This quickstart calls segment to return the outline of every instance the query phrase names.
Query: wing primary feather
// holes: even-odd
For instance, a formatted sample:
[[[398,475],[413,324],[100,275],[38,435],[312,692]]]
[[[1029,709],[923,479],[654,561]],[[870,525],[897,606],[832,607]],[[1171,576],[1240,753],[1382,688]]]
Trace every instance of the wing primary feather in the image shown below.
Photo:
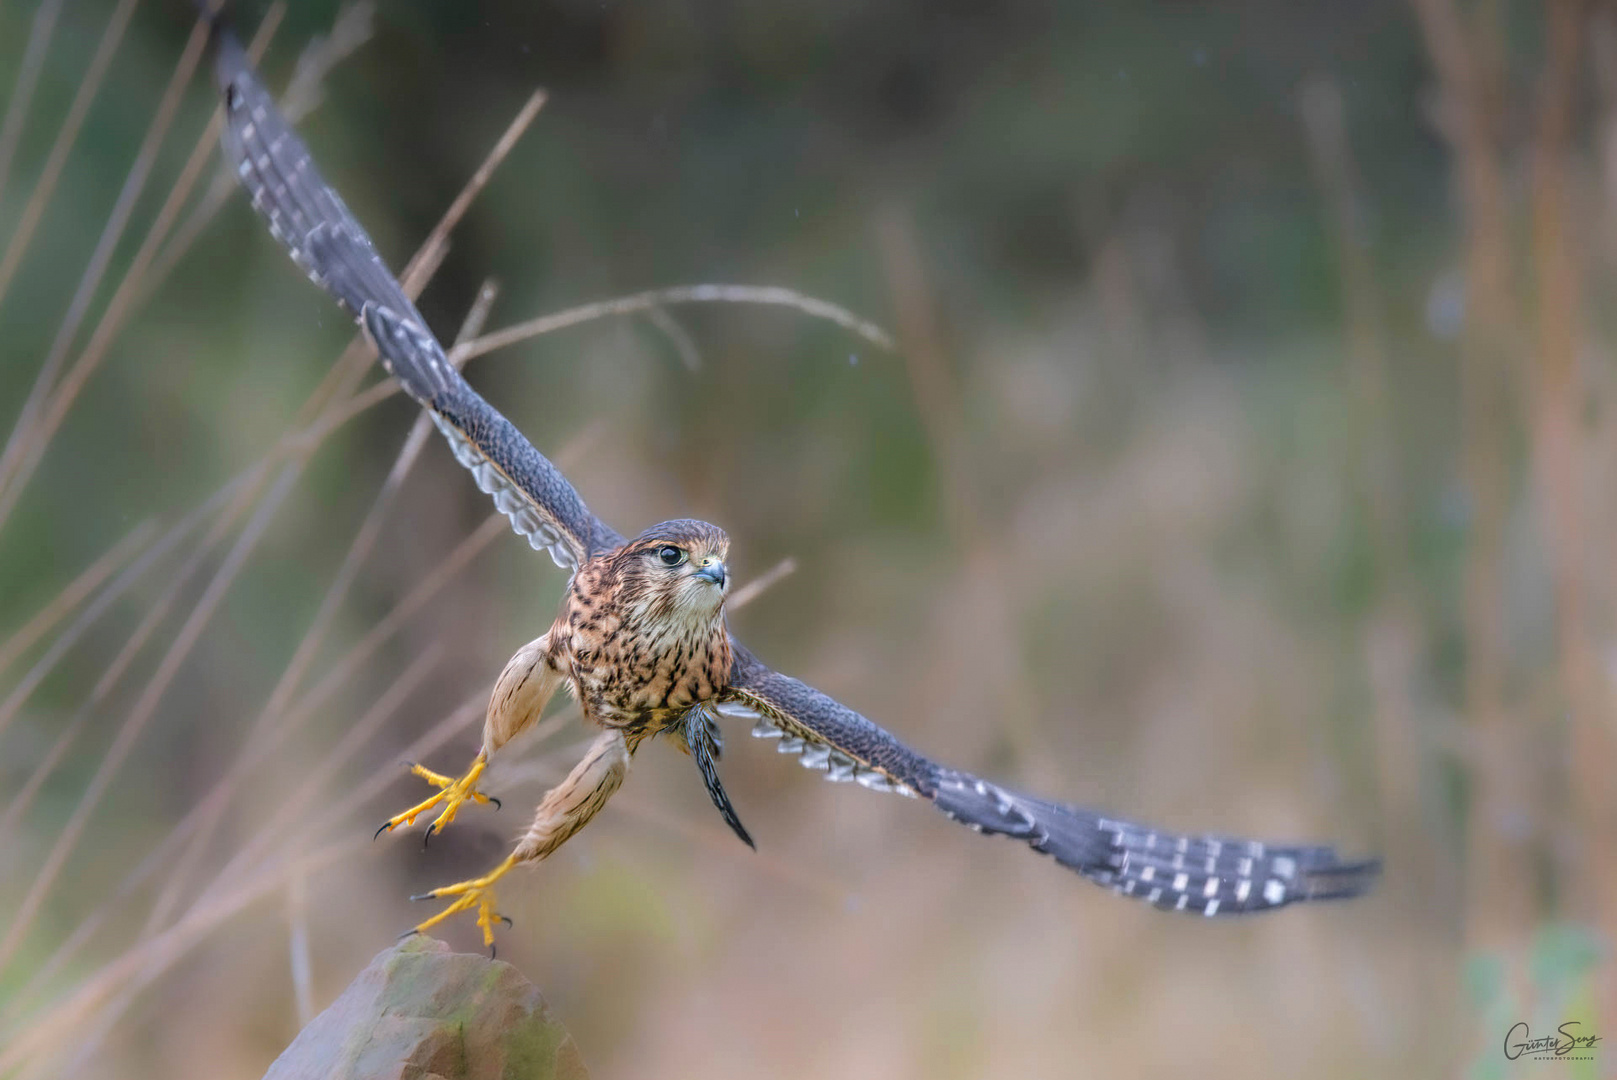
[[[1087,809],[1026,796],[970,774],[936,765],[861,715],[807,685],[771,670],[733,640],[736,663],[721,712],[759,717],[755,735],[780,735],[777,748],[817,767],[838,758],[852,762],[853,779],[874,787],[866,778],[929,800],[946,816],[980,833],[1016,838],[1096,884],[1145,900],[1157,907],[1213,917],[1273,910],[1296,902],[1346,899],[1367,893],[1380,875],[1379,860],[1343,861],[1330,846],[1276,845],[1226,837],[1179,835],[1112,818]]]
[[[559,564],[573,570],[594,554],[619,546],[624,538],[593,515],[567,479],[501,414],[467,384],[339,195],[324,181],[305,144],[293,132],[256,76],[235,35],[215,22],[216,72],[223,94],[226,120],[222,141],[234,171],[272,232],[302,269],[361,324],[388,371],[415,401],[429,409],[463,465],[471,469],[515,527],[535,548],[548,549]]]
[[[808,745],[828,747],[839,755],[837,770],[830,770],[831,759],[809,758],[810,767],[825,767],[833,777],[841,777],[842,762],[847,762],[848,779],[861,780],[861,773],[877,777],[894,791],[931,798],[935,785],[937,766],[865,717],[801,682],[772,670],[732,637],[733,667],[725,704],[748,708],[784,733],[778,748],[784,753],[802,753]],[[882,786],[865,780],[865,786]]]
[[[1378,860],[1343,861],[1329,846],[1270,844],[1230,837],[1181,835],[1107,817],[1090,810],[1026,796],[964,772],[941,770],[933,802],[948,816],[981,832],[1018,838],[1093,882],[1148,901],[1158,908],[1216,917],[1272,910],[1295,902],[1346,899],[1367,893],[1380,874]]]

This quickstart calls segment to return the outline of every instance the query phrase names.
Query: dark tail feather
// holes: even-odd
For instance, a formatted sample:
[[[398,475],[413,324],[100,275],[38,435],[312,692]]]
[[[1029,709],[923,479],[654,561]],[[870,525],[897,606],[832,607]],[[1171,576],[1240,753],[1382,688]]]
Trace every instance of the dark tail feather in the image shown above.
[[[1380,872],[1379,860],[1342,862],[1330,846],[1271,845],[1249,840],[1209,836],[1183,836],[1108,818],[1084,809],[1024,796],[964,773],[940,769],[932,799],[944,814],[980,832],[1015,837],[1096,883],[1147,901],[1160,909],[1187,911],[1208,916],[1239,914],[1270,910],[1295,902],[1351,898],[1370,890]]]
[[[745,844],[756,851],[756,845],[741,821],[727,793],[723,787],[717,769],[717,761],[721,749],[716,722],[705,703],[698,703],[687,712],[683,728],[683,735],[691,755],[698,767],[711,800],[726,823]]]

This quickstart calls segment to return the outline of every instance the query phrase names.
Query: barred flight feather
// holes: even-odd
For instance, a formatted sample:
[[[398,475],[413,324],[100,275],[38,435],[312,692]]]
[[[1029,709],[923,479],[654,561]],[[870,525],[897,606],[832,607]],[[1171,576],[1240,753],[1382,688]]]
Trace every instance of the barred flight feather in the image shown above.
[[[593,515],[566,479],[514,426],[466,383],[338,194],[323,180],[305,145],[289,128],[247,62],[239,43],[226,31],[219,32],[217,74],[225,96],[226,122],[222,143],[253,205],[297,264],[361,324],[387,370],[414,399],[427,408],[461,464],[472,471],[477,482],[535,549],[548,551],[558,565],[573,571],[592,555],[621,545],[623,538]]]

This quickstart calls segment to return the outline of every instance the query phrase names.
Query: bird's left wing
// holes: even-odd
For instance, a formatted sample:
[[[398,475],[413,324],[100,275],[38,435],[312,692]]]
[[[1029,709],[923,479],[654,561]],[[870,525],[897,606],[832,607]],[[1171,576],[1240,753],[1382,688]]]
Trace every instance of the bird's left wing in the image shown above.
[[[1380,871],[1377,860],[1343,861],[1330,846],[1276,845],[1226,837],[1176,835],[1072,806],[1034,798],[928,760],[873,722],[806,684],[770,669],[732,638],[735,661],[731,683],[717,705],[721,712],[755,718],[754,736],[779,739],[779,751],[798,755],[803,766],[824,770],[831,780],[851,781],[928,800],[947,816],[979,832],[1015,837],[1092,881],[1162,908],[1215,916],[1270,910],[1298,901],[1348,898],[1368,891]]]
[[[239,42],[229,30],[216,24],[217,74],[225,106],[224,148],[232,166],[270,230],[313,281],[333,296],[363,327],[387,369],[413,398],[428,409],[458,458],[535,549],[547,549],[560,567],[575,569],[594,554],[620,545],[623,538],[593,515],[564,475],[464,380],[338,194],[321,177],[305,144],[294,134],[254,72]]]

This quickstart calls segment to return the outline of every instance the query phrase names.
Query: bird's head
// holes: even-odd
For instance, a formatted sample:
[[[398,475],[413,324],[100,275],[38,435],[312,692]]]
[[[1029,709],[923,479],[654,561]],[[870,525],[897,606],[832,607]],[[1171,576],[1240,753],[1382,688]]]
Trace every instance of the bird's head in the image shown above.
[[[654,618],[671,618],[683,622],[702,622],[717,617],[730,584],[726,561],[730,540],[721,529],[702,521],[682,519],[664,522],[647,529],[617,552],[613,560],[623,600],[642,614]]]

